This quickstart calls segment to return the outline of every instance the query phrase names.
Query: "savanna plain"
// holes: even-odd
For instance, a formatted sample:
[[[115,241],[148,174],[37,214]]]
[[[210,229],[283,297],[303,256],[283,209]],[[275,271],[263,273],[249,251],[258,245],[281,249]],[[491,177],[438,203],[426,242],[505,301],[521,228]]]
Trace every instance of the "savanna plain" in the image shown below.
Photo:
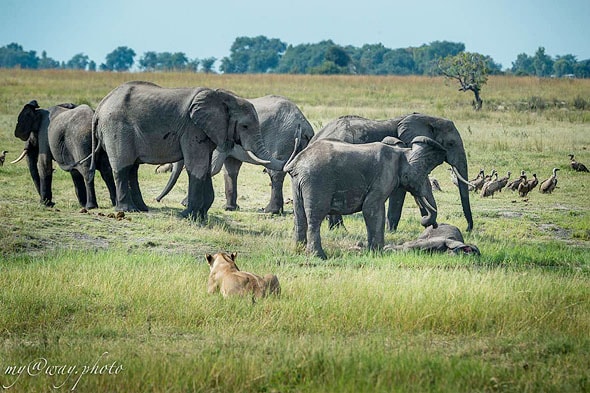
[[[590,81],[492,76],[481,92],[485,108],[475,113],[469,96],[440,78],[398,77],[254,75],[213,75],[181,73],[96,73],[61,71],[0,70],[0,149],[9,151],[0,175],[0,389],[9,392],[83,391],[87,392],[590,392],[590,174],[571,171],[568,154],[590,167]],[[475,228],[464,236],[481,250],[481,257],[401,253],[374,253],[353,247],[367,238],[361,214],[345,217],[346,230],[322,228],[322,241],[329,260],[310,258],[294,246],[292,205],[286,204],[284,214],[272,216],[260,212],[270,197],[269,179],[260,166],[244,165],[239,178],[239,211],[226,212],[222,175],[214,177],[215,201],[204,226],[178,217],[187,188],[186,175],[160,204],[152,200],[166,184],[167,174],[154,174],[154,165],[141,165],[140,184],[150,212],[126,214],[125,220],[112,219],[107,190],[98,174],[96,180],[99,209],[81,213],[69,174],[56,167],[53,179],[55,208],[41,207],[25,163],[9,164],[23,149],[23,142],[14,137],[15,120],[23,105],[35,98],[43,108],[64,102],[86,103],[95,108],[102,98],[120,83],[139,79],[170,87],[203,86],[228,89],[248,99],[274,93],[286,96],[299,106],[316,131],[333,119],[350,113],[380,120],[416,111],[453,120],[463,136],[472,179],[480,169],[517,176],[522,169],[546,179],[554,167],[559,168],[557,189],[550,195],[534,190],[525,198],[506,190],[487,199],[471,194]],[[206,294],[208,266],[203,255],[224,250],[238,253],[239,268],[261,274],[276,273],[282,285],[282,296],[256,300]],[[440,221],[466,228],[456,187],[452,183],[445,163],[432,172],[443,190],[436,193]],[[416,238],[421,232],[419,212],[412,198],[407,198],[398,232],[386,232],[386,243],[398,244]],[[290,183],[287,176],[284,192],[290,198]]]

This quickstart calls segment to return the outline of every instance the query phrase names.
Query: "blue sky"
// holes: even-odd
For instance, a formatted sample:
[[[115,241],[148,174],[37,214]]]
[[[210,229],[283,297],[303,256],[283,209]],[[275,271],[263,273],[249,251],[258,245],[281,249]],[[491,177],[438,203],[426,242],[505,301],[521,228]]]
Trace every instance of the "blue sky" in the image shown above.
[[[316,43],[329,38],[341,46],[381,43],[391,49],[417,46],[437,40],[464,42],[467,51],[488,55],[508,69],[519,53],[533,55],[541,45],[550,56],[573,54],[579,60],[590,59],[590,1],[586,0],[500,0],[484,1],[462,0],[366,0],[362,1],[280,0],[171,0],[161,1],[139,0],[56,0],[42,1],[0,0],[0,47],[15,42],[23,46],[24,50],[46,51],[48,56],[64,62],[81,52],[98,64],[103,63],[107,54],[119,46],[126,46],[136,51],[136,61],[147,51],[184,52],[190,59],[210,57],[222,58],[229,55],[231,45],[237,36],[278,38],[288,44]]]

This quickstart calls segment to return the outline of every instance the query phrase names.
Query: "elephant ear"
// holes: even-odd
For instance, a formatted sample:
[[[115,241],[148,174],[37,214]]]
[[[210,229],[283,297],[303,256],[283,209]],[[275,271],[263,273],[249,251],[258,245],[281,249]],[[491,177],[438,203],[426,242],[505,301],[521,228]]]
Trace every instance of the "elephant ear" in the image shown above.
[[[425,136],[418,136],[412,139],[411,145],[412,147],[409,154],[408,161],[412,166],[419,171],[421,175],[428,175],[435,167],[439,165],[445,160],[447,153],[446,149],[439,143],[433,139]]]
[[[402,118],[398,126],[398,136],[407,144],[418,136],[427,136],[433,138],[434,136],[434,128],[432,124],[433,117],[421,114],[415,113]]]
[[[229,139],[228,130],[230,129],[229,120],[229,111],[225,99],[227,94],[222,92],[210,89],[201,89],[193,98],[189,111],[189,115],[193,122],[214,142],[216,146],[221,146]]]
[[[37,110],[39,106],[36,100],[32,100],[24,106],[18,117],[17,124],[15,130],[15,137],[16,137],[24,141],[27,141],[31,132],[38,132],[41,122],[41,117]]]

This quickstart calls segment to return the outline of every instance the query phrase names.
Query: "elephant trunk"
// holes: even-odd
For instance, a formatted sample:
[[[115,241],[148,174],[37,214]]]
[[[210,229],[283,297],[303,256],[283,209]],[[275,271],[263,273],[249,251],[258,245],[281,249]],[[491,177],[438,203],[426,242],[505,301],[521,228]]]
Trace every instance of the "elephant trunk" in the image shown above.
[[[466,230],[471,231],[473,227],[473,222],[472,213],[470,205],[469,194],[469,187],[467,183],[459,180],[458,185],[459,191],[463,212],[468,225]],[[468,168],[466,158],[464,154],[455,163],[450,162],[458,176],[464,179],[468,179]]]
[[[421,226],[426,227],[432,226],[436,228],[437,224],[437,213],[436,204],[433,198],[432,203],[428,201],[427,197],[423,196],[422,197],[416,198],[419,205],[422,211],[426,212],[426,214],[423,214],[421,220]]]
[[[173,164],[172,172],[167,184],[158,197],[155,198],[156,201],[159,202],[169,193],[174,186],[177,181],[182,170],[184,166],[184,160],[181,160],[174,163]]]

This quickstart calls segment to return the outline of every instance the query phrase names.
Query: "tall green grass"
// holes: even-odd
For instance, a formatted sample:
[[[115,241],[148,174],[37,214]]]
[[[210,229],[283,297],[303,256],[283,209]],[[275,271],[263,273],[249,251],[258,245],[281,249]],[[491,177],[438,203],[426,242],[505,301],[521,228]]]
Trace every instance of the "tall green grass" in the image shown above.
[[[560,167],[558,189],[549,196],[533,190],[526,199],[505,190],[491,198],[471,197],[475,228],[464,236],[482,250],[482,257],[458,257],[417,253],[374,253],[354,247],[367,241],[362,215],[345,216],[346,231],[322,229],[323,246],[330,258],[326,261],[310,258],[294,247],[291,204],[280,217],[259,213],[269,198],[269,179],[258,166],[243,165],[239,180],[239,212],[223,211],[223,177],[213,178],[216,197],[205,226],[177,218],[188,186],[185,175],[161,204],[152,200],[166,183],[167,175],[157,175],[149,164],[140,168],[140,185],[151,212],[127,214],[124,220],[111,219],[106,188],[97,175],[98,210],[80,214],[69,175],[58,169],[54,175],[55,209],[40,207],[25,164],[0,166],[0,383],[17,392],[65,390],[85,391],[222,392],[391,392],[588,391],[590,296],[590,204],[588,176],[569,170],[567,154],[573,151],[579,161],[590,164],[589,109],[582,104],[590,99],[590,81],[492,77],[483,90],[484,110],[474,113],[468,97],[438,78],[265,75],[142,74],[0,70],[0,150],[9,150],[8,160],[15,158],[24,144],[12,136],[17,114],[28,100],[37,99],[42,107],[69,101],[96,106],[105,94],[122,82],[140,78],[167,86],[205,86],[226,88],[246,97],[281,94],[297,102],[316,130],[339,115],[352,114],[381,119],[419,111],[452,119],[463,135],[472,176],[481,168],[516,175],[523,169],[546,179],[554,167]],[[227,299],[205,293],[208,270],[203,254],[222,250],[237,251],[239,268],[261,274],[277,273],[283,289],[282,296],[253,302],[248,298]],[[440,221],[466,227],[457,193],[445,164],[432,171],[444,190],[436,194]],[[421,231],[418,209],[408,197],[397,233],[386,233],[387,244],[416,239]],[[78,366],[73,375],[8,375],[13,366],[22,366],[43,358],[51,365]],[[286,178],[285,197],[290,197],[290,180]]]

